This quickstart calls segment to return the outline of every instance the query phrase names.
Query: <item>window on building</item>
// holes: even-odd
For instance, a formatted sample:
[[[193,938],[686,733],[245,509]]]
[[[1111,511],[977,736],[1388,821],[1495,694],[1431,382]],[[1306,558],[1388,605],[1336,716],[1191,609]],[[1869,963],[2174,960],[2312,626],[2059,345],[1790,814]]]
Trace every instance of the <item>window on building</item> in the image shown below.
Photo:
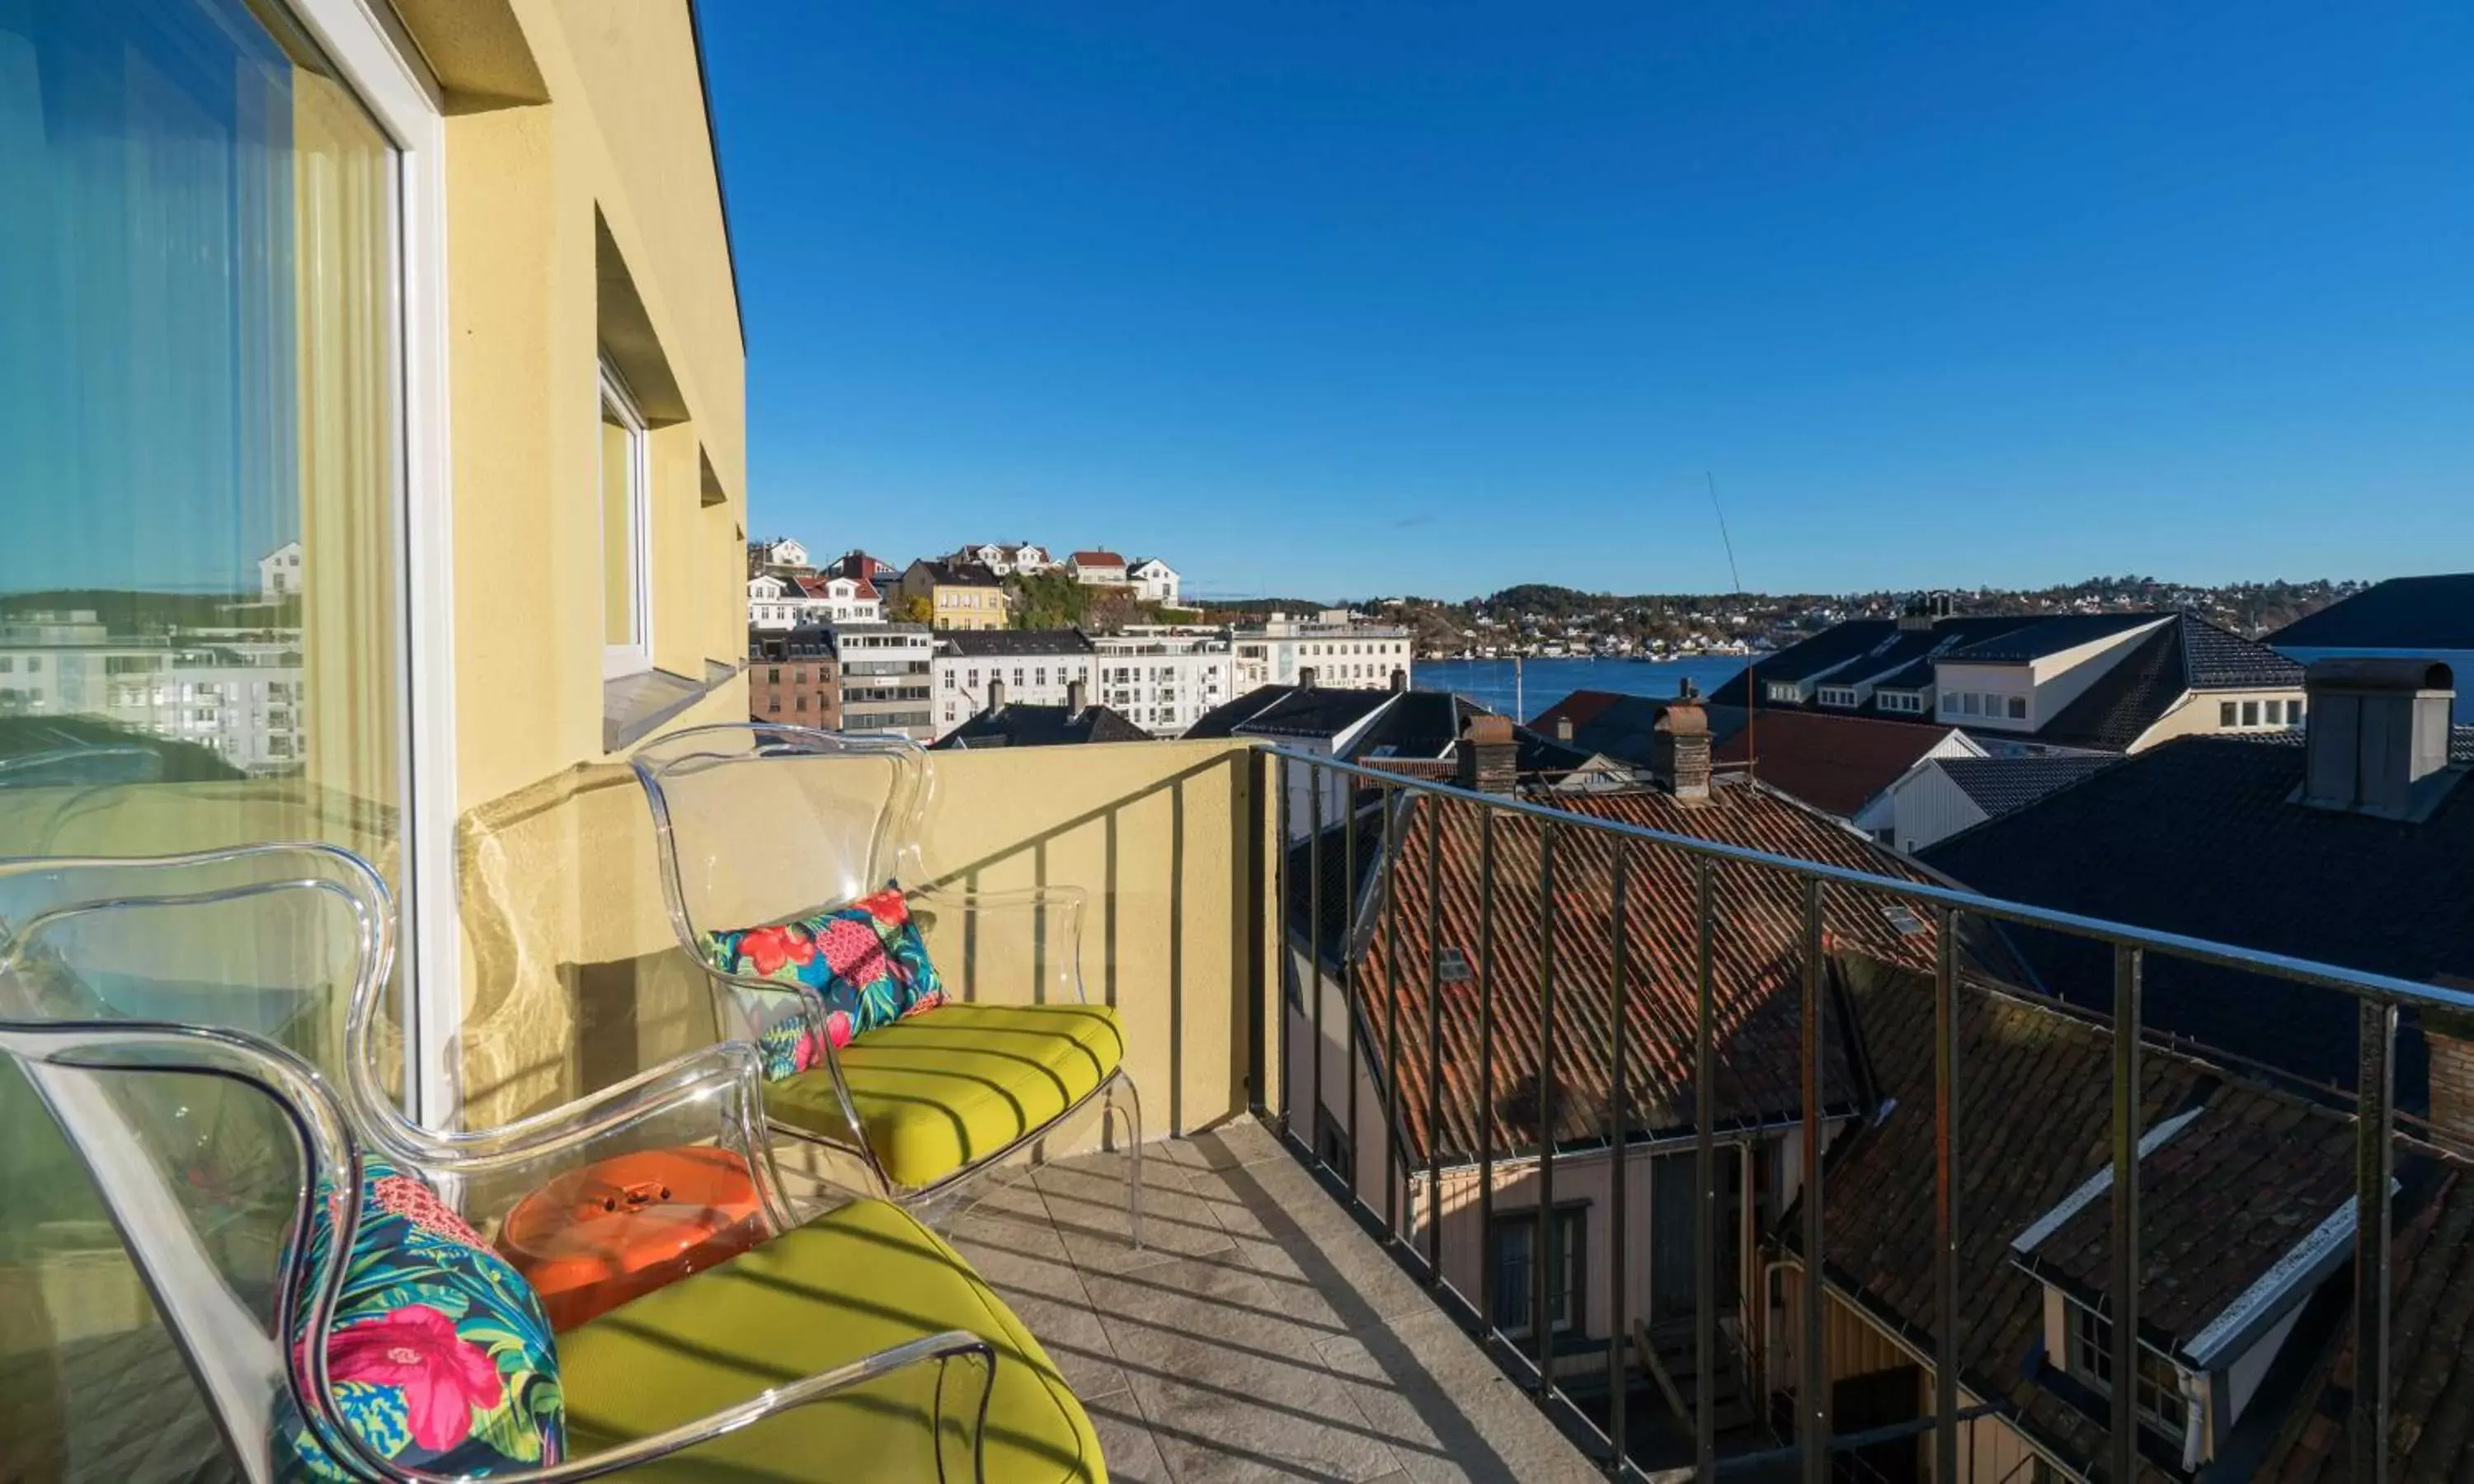
[[[2139,1347],[2134,1408],[2142,1423],[2171,1442],[2180,1443],[2186,1431],[2188,1412],[2182,1393],[2180,1368],[2143,1344]],[[2111,1321],[2074,1301],[2067,1301],[2070,1320],[2068,1369],[2079,1380],[2110,1396],[2114,1379]]]
[[[2242,725],[2246,728],[2259,725],[2259,703],[2252,701],[2246,701],[2242,704]]]
[[[767,713],[777,714],[781,712],[781,701],[778,695],[767,697]]]
[[[2225,702],[2219,704],[2219,728],[2231,729],[2237,725],[2238,707],[2234,702]]]
[[[795,697],[794,710],[801,712],[809,711],[809,698],[807,694],[801,693]]]
[[[649,482],[646,425],[617,369],[605,357],[600,364],[601,427],[599,461],[605,656],[605,674],[630,674],[649,667]]]
[[[2305,703],[2301,701],[2289,701],[2287,707],[2288,726],[2301,728],[2305,723]]]
[[[1535,1256],[1538,1233],[1536,1211],[1496,1215],[1491,1230],[1492,1256],[1490,1270],[1496,1322],[1506,1335],[1519,1338],[1532,1332],[1532,1308],[1535,1298]],[[1550,1258],[1546,1270],[1546,1297],[1551,1332],[1571,1331],[1581,1311],[1586,1205],[1555,1209],[1549,1219]]]
[[[2025,720],[2028,711],[2025,697],[2014,696],[2007,698],[2007,715],[2009,719]]]
[[[1963,714],[1972,715],[1981,714],[1981,696],[1977,693],[1965,693],[1961,698],[1961,710]]]

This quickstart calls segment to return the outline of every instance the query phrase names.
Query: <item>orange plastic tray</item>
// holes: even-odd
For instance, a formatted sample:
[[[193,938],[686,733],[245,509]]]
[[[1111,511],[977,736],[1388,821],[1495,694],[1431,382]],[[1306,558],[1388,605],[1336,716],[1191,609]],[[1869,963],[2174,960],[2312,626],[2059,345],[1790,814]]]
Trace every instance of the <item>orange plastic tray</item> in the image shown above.
[[[563,1331],[697,1270],[708,1268],[756,1245],[763,1235],[759,1196],[745,1164],[738,1156],[705,1146],[638,1152],[571,1171],[526,1196],[505,1218],[497,1246],[536,1289],[553,1329]]]

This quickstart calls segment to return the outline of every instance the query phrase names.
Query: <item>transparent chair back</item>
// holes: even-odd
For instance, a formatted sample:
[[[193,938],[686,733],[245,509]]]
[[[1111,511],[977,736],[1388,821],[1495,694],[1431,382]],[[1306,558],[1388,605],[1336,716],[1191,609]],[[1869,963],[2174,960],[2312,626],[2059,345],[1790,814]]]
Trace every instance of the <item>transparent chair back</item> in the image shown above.
[[[923,749],[906,740],[758,724],[729,724],[685,730],[658,739],[635,754],[633,766],[653,812],[667,898],[680,942],[702,960],[711,933],[784,922],[846,904],[896,879],[913,884],[924,875],[918,840],[933,783]]]

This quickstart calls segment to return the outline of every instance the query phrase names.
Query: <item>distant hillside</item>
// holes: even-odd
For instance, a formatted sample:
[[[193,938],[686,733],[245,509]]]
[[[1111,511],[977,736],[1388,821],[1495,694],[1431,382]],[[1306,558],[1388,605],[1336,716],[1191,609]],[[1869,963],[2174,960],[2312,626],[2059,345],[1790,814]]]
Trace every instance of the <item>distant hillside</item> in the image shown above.
[[[78,588],[41,590],[0,594],[0,618],[36,611],[91,610],[115,634],[145,633],[175,627],[219,627],[232,624],[231,607],[244,604],[263,610],[258,593],[174,593],[113,589]],[[262,614],[253,622],[274,627],[298,626],[298,599],[287,600],[271,618]]]

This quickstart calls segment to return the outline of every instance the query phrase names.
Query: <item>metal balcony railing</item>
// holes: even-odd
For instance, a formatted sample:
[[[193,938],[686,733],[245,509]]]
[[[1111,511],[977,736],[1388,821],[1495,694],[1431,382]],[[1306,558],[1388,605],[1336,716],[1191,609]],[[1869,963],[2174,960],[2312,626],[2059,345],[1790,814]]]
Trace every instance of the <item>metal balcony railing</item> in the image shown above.
[[[1781,1349],[1798,1372],[1792,1454],[1807,1484],[1859,1475],[1855,1448],[1929,1432],[1941,1479],[1962,1479],[1959,1427],[2001,1405],[1960,1406],[1958,1227],[1957,1089],[1967,1076],[1957,1036],[1961,929],[1994,923],[2102,945],[2111,961],[2110,1069],[2109,1374],[2139,1375],[2141,1239],[2143,980],[2150,957],[2180,960],[2346,995],[2359,1031],[2353,1162],[2355,1355],[2348,1440],[2354,1479],[2389,1477],[2391,1190],[2396,1159],[2392,1065],[2401,1008],[2474,1009],[2472,994],[1695,838],[1293,751],[1273,750],[1269,765],[1281,849],[1276,901],[1284,989],[1304,975],[1305,1001],[1280,1017],[1279,1120],[1289,1145],[1551,1410],[1562,1379],[1549,1325],[1529,1325],[1517,1339],[1496,1323],[1492,1265],[1482,1260],[1474,1298],[1447,1280],[1443,1248],[1445,1090],[1441,1035],[1446,961],[1435,921],[1441,826],[1427,830],[1425,859],[1401,859],[1403,802],[1477,813],[1476,948],[1454,990],[1476,995],[1478,1097],[1493,1097],[1496,972],[1509,954],[1538,955],[1537,1142],[1530,1151],[1491,1148],[1489,1117],[1474,1119],[1481,1233],[1498,1167],[1516,1161],[1536,1172],[1538,1225],[1532,1254],[1549,1253],[1558,1153],[1554,1039],[1575,1032],[1558,1022],[1559,959],[1575,946],[1559,925],[1558,857],[1583,846],[1612,860],[1611,942],[1591,956],[1613,972],[1588,989],[1612,998],[1606,1024],[1622,1028],[1640,969],[1629,961],[1627,921],[1641,863],[1662,854],[1688,866],[1697,976],[1689,1077],[1696,1203],[1694,1352],[1705,1380],[1720,1363],[1720,1130],[1713,1101],[1713,964],[1731,925],[1713,904],[1713,876],[1742,872],[1792,886],[1800,924],[1800,1334]],[[1852,892],[1903,907],[1932,933],[1934,1306],[1931,1415],[1905,1426],[1832,1435],[1826,1348],[1823,1015],[1831,902]],[[1424,1004],[1425,1221],[1399,1204],[1418,1195],[1400,1090],[1400,1014],[1370,1017],[1355,958],[1332,953],[1331,931],[1351,932],[1359,901],[1371,901],[1372,931],[1392,935],[1386,973],[1399,973],[1400,892],[1370,890],[1373,856],[1361,862],[1361,829],[1378,829],[1389,871],[1427,873],[1422,983],[1381,985],[1392,1005]],[[1386,1135],[1379,1207],[1294,1115],[1332,1107],[1324,1082],[1326,955],[1346,1013],[1346,1105],[1354,1114],[1361,1067],[1388,1069],[1371,1080]],[[1558,1416],[1583,1429],[1613,1478],[1647,1477],[1627,1452],[1627,1264],[1613,1261],[1605,1427],[1563,1405]],[[2112,1386],[2102,1476],[2130,1481],[2143,1472],[2134,1385]],[[1629,1150],[1630,1106],[1641,1084],[1619,1030],[1596,1052],[1612,1059],[1605,1136],[1612,1151]],[[1693,1412],[1695,1476],[1707,1479],[1753,1459],[1718,1457],[1712,1385],[1701,1384]],[[1529,892],[1543,925],[1534,942],[1509,942],[1494,930],[1498,897]],[[1499,881],[1497,834],[1516,823],[1537,878]],[[1614,1253],[1626,1253],[1625,1156],[1609,1161]],[[1316,1041],[1311,1088],[1290,1086],[1292,1018]],[[1530,1261],[1529,1315],[1549,1313],[1549,1262]],[[1330,871],[1346,874],[1337,924],[1325,913]],[[1360,1044],[1379,1025],[1385,1045]]]

